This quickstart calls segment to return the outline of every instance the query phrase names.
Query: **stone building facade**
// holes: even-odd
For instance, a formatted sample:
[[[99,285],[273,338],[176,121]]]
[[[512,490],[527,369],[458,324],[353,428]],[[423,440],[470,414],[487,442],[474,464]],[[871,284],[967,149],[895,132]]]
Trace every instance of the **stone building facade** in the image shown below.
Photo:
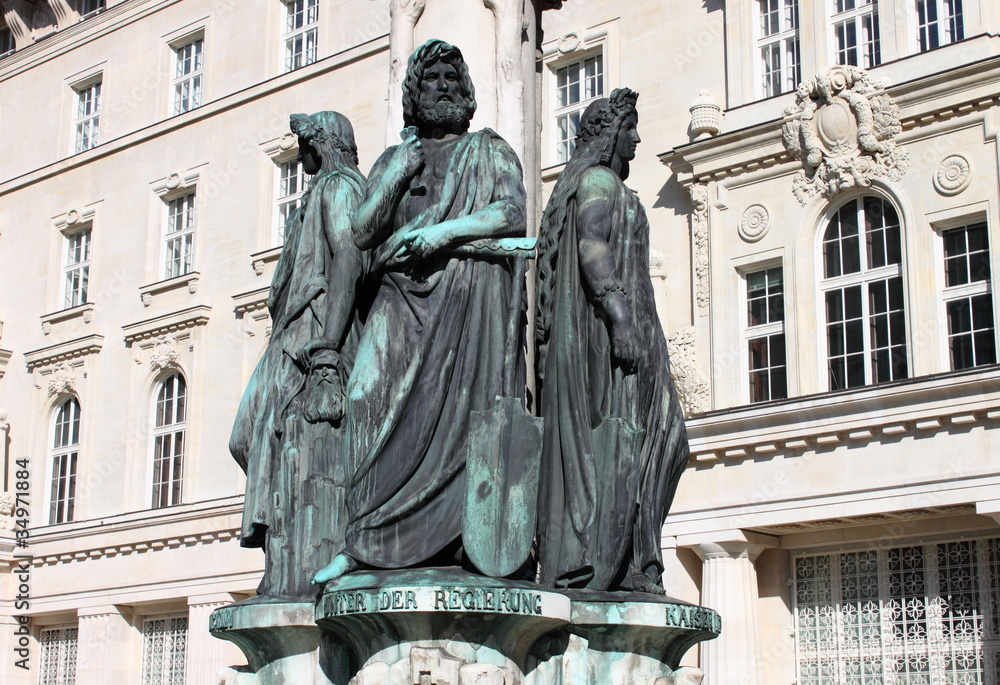
[[[623,85],[639,91],[641,144],[628,181],[648,209],[652,230],[650,267],[691,434],[692,458],[664,532],[667,593],[721,611],[724,636],[687,655],[711,684],[1000,683],[1000,378],[992,285],[1000,193],[1000,6],[991,0],[713,0],[696,3],[570,1],[543,16],[536,96],[512,111],[486,67],[501,46],[451,23],[442,29],[467,52],[483,96],[475,124],[499,127],[537,111],[541,142],[517,145],[541,203],[571,150],[577,119],[590,100]],[[335,108],[353,121],[365,170],[391,139],[397,106],[388,96],[393,54],[431,35],[427,24],[402,36],[398,24],[415,3],[338,0],[4,0],[0,44],[0,123],[6,139],[0,170],[0,417],[7,508],[0,512],[0,677],[13,684],[213,683],[220,668],[244,662],[236,649],[207,635],[207,616],[216,606],[252,595],[263,566],[259,552],[238,547],[243,476],[225,448],[236,404],[270,331],[264,300],[281,242],[281,224],[304,186],[286,116]],[[17,537],[17,492],[29,503],[28,536]]]

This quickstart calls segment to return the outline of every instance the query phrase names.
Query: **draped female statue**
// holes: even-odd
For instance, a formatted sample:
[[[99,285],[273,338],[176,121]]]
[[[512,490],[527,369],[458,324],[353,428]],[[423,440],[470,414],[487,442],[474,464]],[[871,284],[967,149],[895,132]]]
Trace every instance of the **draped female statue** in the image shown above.
[[[350,121],[338,112],[326,111],[311,115],[292,114],[291,129],[298,137],[300,158],[305,173],[314,175],[300,205],[285,225],[285,241],[269,291],[268,306],[273,324],[270,340],[241,401],[230,441],[230,452],[248,475],[241,545],[265,548],[265,571],[257,595],[269,598],[312,599],[316,592],[309,582],[314,572],[343,546],[345,485],[347,476],[340,445],[340,423],[343,416],[343,389],[353,361],[353,337],[359,327],[356,303],[366,257],[355,245],[350,224],[364,195],[366,183],[357,166],[357,150]]]

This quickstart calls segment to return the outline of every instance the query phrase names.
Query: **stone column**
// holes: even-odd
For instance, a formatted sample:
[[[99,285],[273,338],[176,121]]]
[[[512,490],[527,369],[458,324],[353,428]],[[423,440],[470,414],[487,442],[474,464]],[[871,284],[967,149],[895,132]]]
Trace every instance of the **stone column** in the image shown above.
[[[141,644],[138,631],[131,625],[131,613],[129,609],[113,605],[79,608],[76,685],[134,685],[135,675],[141,661]]]
[[[700,668],[705,674],[705,685],[763,685],[759,658],[761,649],[758,610],[758,595],[757,576],[754,561],[763,549],[763,545],[743,541],[739,542],[718,542],[697,544],[691,547],[703,561],[701,600],[703,605],[718,612],[722,618],[722,633],[718,639],[701,644]]]
[[[245,664],[246,659],[234,644],[214,638],[209,632],[209,616],[216,609],[234,602],[234,597],[227,592],[187,597],[189,605],[186,673],[186,682],[211,684],[219,682],[219,671],[225,667]]]

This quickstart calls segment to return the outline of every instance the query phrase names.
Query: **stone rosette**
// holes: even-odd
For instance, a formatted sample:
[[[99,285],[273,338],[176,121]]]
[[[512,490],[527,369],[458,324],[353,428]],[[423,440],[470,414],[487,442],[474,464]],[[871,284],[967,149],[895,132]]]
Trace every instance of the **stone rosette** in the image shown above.
[[[746,208],[741,218],[738,228],[738,232],[743,240],[749,242],[755,242],[763,238],[770,226],[770,219],[768,211],[762,204],[754,204]]]
[[[934,186],[939,193],[948,196],[956,195],[964,191],[971,184],[972,172],[971,164],[965,156],[958,154],[951,154],[944,158],[939,165],[933,178]]]
[[[818,75],[799,84],[794,105],[786,109],[782,134],[785,147],[804,167],[793,179],[793,193],[803,206],[815,195],[829,199],[844,190],[855,187],[869,187],[876,178],[897,182],[907,170],[909,163],[908,153],[896,145],[895,139],[901,131],[899,108],[894,101],[865,70],[851,66],[835,66],[822,76]]]

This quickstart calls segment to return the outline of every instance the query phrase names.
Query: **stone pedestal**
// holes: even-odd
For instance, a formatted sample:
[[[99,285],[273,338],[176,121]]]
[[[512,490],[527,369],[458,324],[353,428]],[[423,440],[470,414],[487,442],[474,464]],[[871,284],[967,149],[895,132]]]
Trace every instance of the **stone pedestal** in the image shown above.
[[[211,616],[211,632],[217,637],[235,642],[247,656],[251,673],[240,674],[239,685],[549,685],[695,685],[701,682],[701,671],[679,667],[680,658],[695,643],[718,636],[721,621],[714,611],[655,597],[594,593],[569,596],[528,583],[480,577],[458,571],[425,569],[417,571],[389,571],[354,574],[328,586],[315,608],[307,604],[244,603],[217,609]]]

